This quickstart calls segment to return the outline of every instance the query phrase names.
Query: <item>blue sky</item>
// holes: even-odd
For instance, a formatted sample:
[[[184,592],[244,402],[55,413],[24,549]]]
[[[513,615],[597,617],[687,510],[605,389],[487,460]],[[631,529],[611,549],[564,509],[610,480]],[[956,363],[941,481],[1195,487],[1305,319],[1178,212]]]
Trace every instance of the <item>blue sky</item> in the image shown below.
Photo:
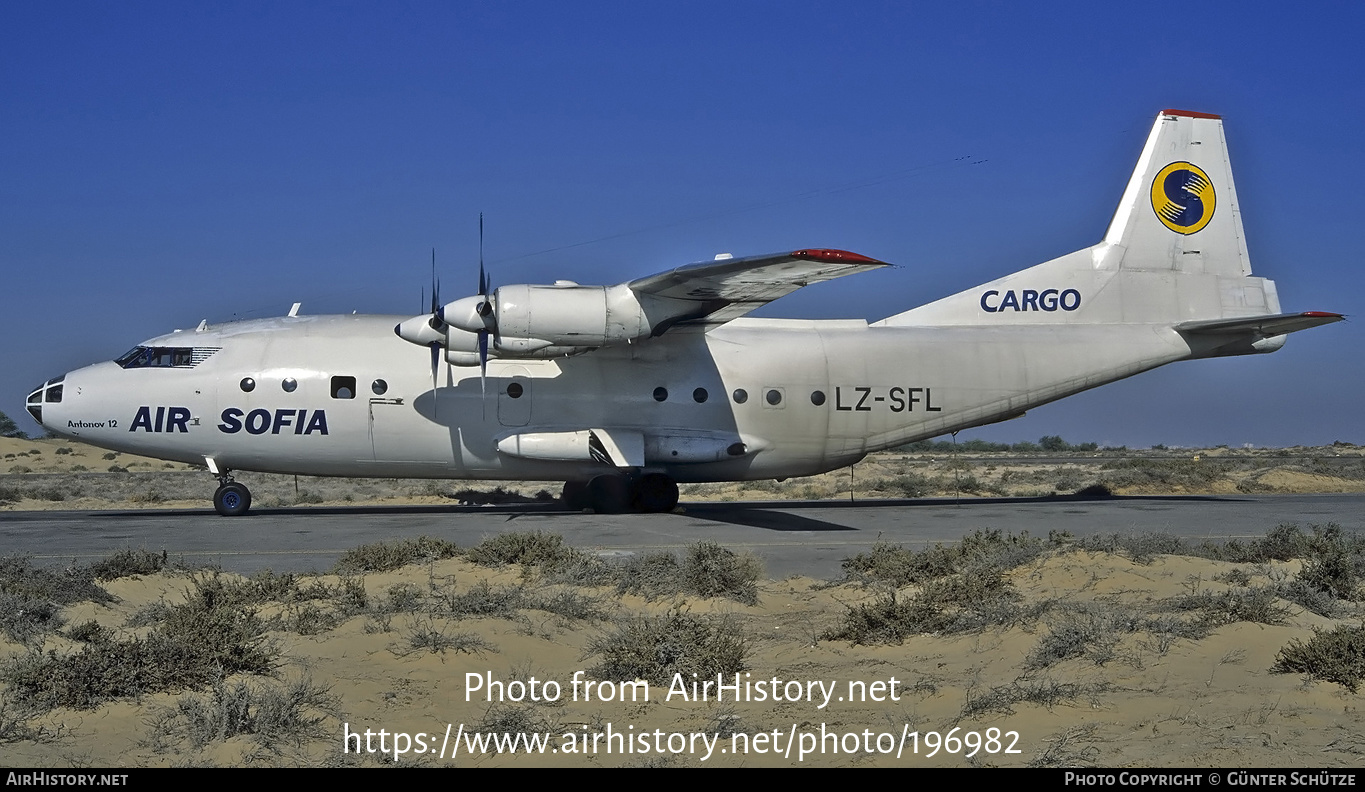
[[[486,214],[486,256],[495,282],[614,283],[727,252],[744,255],[813,246],[847,248],[900,266],[804,290],[769,306],[759,315],[876,319],[1099,241],[1157,110],[1173,107],[1223,114],[1255,273],[1276,279],[1284,309],[1361,313],[1360,186],[1365,179],[1365,62],[1356,45],[1365,14],[1361,4],[1195,3],[1174,14],[1153,3],[730,3],[5,3],[0,10],[0,410],[32,430],[21,401],[32,385],[180,326],[284,313],[295,300],[308,312],[418,313],[434,246],[447,300],[476,287],[478,213]],[[1299,333],[1276,355],[1178,364],[1075,397],[969,436],[1015,441],[1050,434],[1117,445],[1365,442],[1363,335],[1356,321]]]

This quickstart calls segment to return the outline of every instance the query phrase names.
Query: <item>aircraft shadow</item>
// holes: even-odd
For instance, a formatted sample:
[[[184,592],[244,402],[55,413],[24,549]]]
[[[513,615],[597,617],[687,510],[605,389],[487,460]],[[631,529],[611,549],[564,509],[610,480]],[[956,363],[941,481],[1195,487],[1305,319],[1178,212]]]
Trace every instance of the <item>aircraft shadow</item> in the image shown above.
[[[780,501],[682,502],[682,516],[778,531],[857,531],[853,527],[790,513],[795,511],[855,510],[893,508],[930,508],[1046,504],[1201,502],[1247,502],[1252,498],[1218,495],[1177,495],[1097,496],[1057,495],[1053,496],[972,498],[957,500],[949,498],[915,499],[861,499],[851,503],[843,500],[799,501]],[[254,516],[289,516],[293,517],[359,515],[505,514],[511,520],[524,515],[582,517],[584,512],[568,509],[554,500],[512,503],[473,505],[355,505],[293,508],[257,508],[237,519],[249,519]],[[67,512],[71,516],[81,514],[102,519],[145,519],[149,517],[200,517],[212,511],[205,509],[149,510]]]
[[[794,532],[840,532],[857,531],[857,528],[781,511],[784,508],[806,508],[802,502],[749,504],[740,502],[683,504],[684,512],[675,516],[750,527],[771,531]]]
[[[1061,495],[1063,496],[975,498],[958,501],[951,499],[872,499],[853,501],[800,501],[714,502],[685,503],[683,516],[774,531],[797,532],[841,532],[861,529],[791,513],[789,510],[854,510],[888,508],[942,508],[950,506],[970,507],[975,506],[1021,504],[1055,504],[1133,501],[1159,502],[1163,501],[1184,502],[1194,501],[1235,502],[1247,499],[1221,496],[1085,496]]]
[[[857,499],[855,503],[846,500],[794,501],[748,501],[683,503],[687,509],[708,506],[740,506],[770,508],[841,509],[900,507],[931,507],[1024,504],[1049,504],[1127,502],[1247,502],[1252,498],[1224,495],[1049,495],[1051,496],[975,497],[956,499],[948,497],[903,499],[885,498]]]

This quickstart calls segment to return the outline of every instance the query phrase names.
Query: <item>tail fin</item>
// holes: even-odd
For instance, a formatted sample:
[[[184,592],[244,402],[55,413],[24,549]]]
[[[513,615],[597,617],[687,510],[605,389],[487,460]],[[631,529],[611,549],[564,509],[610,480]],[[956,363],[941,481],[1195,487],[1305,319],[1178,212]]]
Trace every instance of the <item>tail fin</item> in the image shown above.
[[[1220,116],[1166,109],[1158,115],[1105,237],[1101,243],[889,318],[877,324],[942,326],[947,325],[1089,324],[1133,323],[1178,325],[1183,323],[1280,314],[1279,301],[1272,281],[1251,276],[1250,262]]]
[[[1220,116],[1168,109],[1159,114],[1102,244],[1096,247],[1096,265],[1127,269],[1206,273],[1229,277],[1250,276],[1251,266]]]

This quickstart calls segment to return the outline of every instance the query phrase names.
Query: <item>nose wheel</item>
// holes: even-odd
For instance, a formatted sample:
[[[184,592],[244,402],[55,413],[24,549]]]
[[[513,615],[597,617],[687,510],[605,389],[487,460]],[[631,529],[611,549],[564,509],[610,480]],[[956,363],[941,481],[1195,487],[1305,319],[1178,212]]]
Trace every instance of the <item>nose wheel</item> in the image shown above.
[[[213,499],[215,510],[222,516],[228,517],[242,515],[249,510],[251,503],[251,495],[247,487],[239,483],[230,481],[221,484],[214,494]]]

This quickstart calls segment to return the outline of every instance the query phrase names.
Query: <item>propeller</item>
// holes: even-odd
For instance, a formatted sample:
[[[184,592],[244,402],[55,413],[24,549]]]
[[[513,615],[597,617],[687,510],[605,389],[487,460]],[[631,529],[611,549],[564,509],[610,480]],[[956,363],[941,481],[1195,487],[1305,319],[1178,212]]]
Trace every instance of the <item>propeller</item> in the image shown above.
[[[427,346],[431,353],[431,368],[434,389],[438,383],[437,377],[441,352],[446,343],[447,326],[440,314],[439,282],[436,277],[435,264],[435,252],[433,247],[432,256],[432,286],[429,313],[420,314],[397,324],[394,329],[396,335],[409,342],[421,346]],[[427,300],[425,288],[421,295],[421,302],[425,309]]]
[[[439,281],[436,276],[435,259],[435,251],[433,247],[431,268],[432,280],[431,315],[427,325],[444,336],[446,325],[440,314],[439,287]],[[430,351],[431,371],[434,389],[438,386],[437,376],[439,361],[443,344],[441,340],[433,340],[428,343]]]
[[[493,311],[489,290],[490,280],[487,275],[484,264],[484,235],[483,216],[480,212],[479,221],[479,294],[481,301],[478,311],[479,315],[487,322]],[[488,353],[489,330],[486,325],[478,331],[477,342],[480,365],[481,396],[486,416],[486,380]]]

